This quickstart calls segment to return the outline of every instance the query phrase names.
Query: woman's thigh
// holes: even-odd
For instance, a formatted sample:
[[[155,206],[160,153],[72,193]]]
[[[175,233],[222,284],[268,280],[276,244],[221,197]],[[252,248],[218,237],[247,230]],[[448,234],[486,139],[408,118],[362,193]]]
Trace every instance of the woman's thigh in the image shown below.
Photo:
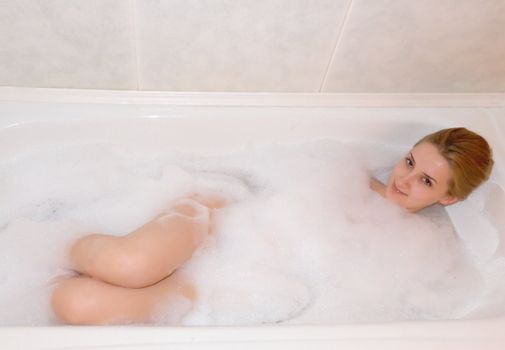
[[[140,288],[154,284],[169,275],[192,256],[194,252],[209,233],[209,213],[206,207],[197,203],[192,206],[183,203],[170,208],[168,212],[157,217],[124,237],[116,237],[108,235],[96,234],[86,236],[75,243],[71,250],[71,256],[77,270],[81,272],[115,285],[132,288]]]

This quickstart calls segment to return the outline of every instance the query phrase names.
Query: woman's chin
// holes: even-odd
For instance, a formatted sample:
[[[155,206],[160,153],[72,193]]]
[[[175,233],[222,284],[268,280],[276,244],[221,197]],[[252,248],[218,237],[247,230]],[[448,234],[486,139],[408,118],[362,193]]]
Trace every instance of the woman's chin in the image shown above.
[[[386,195],[386,199],[391,202],[400,207],[406,211],[410,213],[415,213],[423,209],[422,207],[420,208],[410,206],[404,201],[396,195],[390,196]]]
[[[393,190],[392,188],[388,186],[387,190],[386,188],[385,198],[392,203],[406,210],[406,211],[413,212],[417,211],[418,210],[414,210],[407,205],[406,200],[406,196]]]

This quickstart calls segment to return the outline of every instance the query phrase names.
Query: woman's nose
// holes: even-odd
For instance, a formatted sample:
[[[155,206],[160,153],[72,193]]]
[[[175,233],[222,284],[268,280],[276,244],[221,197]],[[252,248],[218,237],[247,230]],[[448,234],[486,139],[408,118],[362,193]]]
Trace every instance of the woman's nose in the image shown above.
[[[398,179],[398,185],[403,186],[401,187],[406,188],[410,187],[411,178],[412,178],[411,174],[409,174],[404,176],[403,176]]]

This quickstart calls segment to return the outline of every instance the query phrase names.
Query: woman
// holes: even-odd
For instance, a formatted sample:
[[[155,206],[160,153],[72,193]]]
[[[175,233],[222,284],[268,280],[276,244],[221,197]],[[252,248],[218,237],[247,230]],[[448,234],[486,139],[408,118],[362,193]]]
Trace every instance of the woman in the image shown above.
[[[170,322],[177,324],[191,308],[193,302],[197,296],[194,287],[180,275],[177,268],[190,259],[194,252],[209,234],[214,234],[213,221],[215,212],[226,205],[227,199],[216,195],[203,195],[199,194],[176,200],[167,211],[126,236],[120,237],[101,234],[92,234],[79,239],[71,248],[70,255],[75,268],[81,275],[66,279],[57,286],[52,296],[52,307],[59,319],[69,324],[117,324],[130,322],[145,323],[156,321],[158,310],[169,310]],[[394,168],[386,185],[372,178],[370,187],[388,200],[413,213],[435,203],[447,205],[466,198],[470,192],[489,177],[493,164],[491,148],[482,137],[464,128],[444,129],[421,139]]]
[[[412,212],[416,212],[435,203],[447,205],[463,200],[477,187],[489,177],[493,166],[492,151],[485,139],[478,135],[464,128],[453,128],[441,130],[426,136],[419,141],[415,145],[395,167],[392,172],[386,186],[375,179],[371,179],[371,188],[387,199]]]

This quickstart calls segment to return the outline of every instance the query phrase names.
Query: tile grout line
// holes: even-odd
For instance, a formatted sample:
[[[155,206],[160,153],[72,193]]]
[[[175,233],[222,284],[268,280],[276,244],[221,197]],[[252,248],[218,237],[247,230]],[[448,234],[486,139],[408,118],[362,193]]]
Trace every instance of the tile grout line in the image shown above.
[[[333,64],[337,51],[342,39],[344,30],[349,19],[351,10],[352,4],[354,0],[349,0],[345,13],[344,18],[340,26],[332,53],[326,67],[325,73],[323,79],[319,88],[318,92],[321,93],[326,86],[330,69]]]
[[[131,22],[131,28],[133,45],[134,55],[134,62],[136,78],[136,90],[141,90],[142,85],[141,80],[140,68],[141,62],[139,48],[138,22],[137,17],[138,17],[137,8],[137,0],[130,0]]]

